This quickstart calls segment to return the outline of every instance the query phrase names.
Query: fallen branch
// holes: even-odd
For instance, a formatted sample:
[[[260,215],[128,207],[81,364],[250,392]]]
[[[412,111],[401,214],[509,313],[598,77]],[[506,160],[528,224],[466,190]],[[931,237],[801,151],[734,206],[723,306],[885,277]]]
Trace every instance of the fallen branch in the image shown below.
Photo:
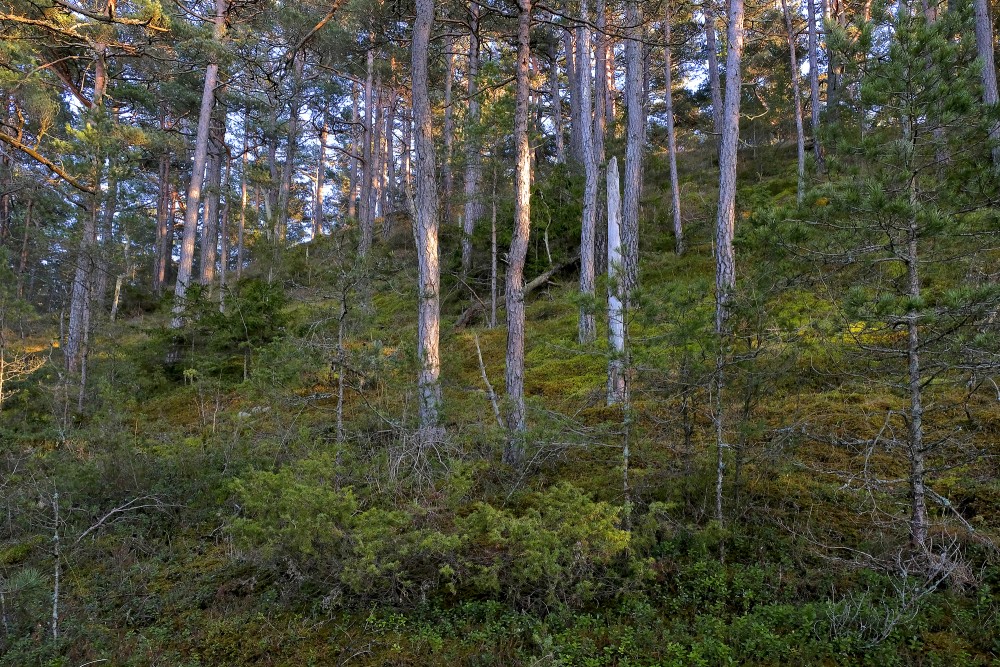
[[[526,284],[524,290],[525,298],[533,291],[546,284],[557,274],[566,268],[575,264],[579,261],[579,254],[574,256],[554,266],[538,276]],[[475,319],[479,315],[485,311],[485,305],[481,302],[475,302],[468,307],[457,320],[454,326],[454,330],[460,330],[470,325]]]
[[[474,334],[474,338],[479,366],[482,378],[486,387],[488,397],[491,403],[492,407],[498,426],[502,429],[504,426],[500,412],[496,394],[488,378],[485,367],[478,338],[478,334]]]

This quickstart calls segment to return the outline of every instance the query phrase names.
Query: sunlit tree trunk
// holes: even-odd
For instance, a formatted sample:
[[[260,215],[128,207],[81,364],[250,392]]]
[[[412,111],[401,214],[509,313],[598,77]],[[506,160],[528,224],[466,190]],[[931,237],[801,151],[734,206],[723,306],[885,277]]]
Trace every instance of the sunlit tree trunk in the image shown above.
[[[581,264],[579,284],[582,297],[578,328],[578,339],[581,344],[589,344],[596,339],[595,304],[595,239],[597,215],[598,159],[593,138],[593,117],[591,97],[592,86],[590,60],[591,35],[586,23],[590,20],[587,0],[581,0],[581,22],[577,30],[576,40],[578,48],[578,86],[581,118],[580,131],[585,172],[585,180],[581,232],[580,260]]]
[[[173,311],[172,328],[183,327],[186,293],[191,282],[197,232],[198,213],[200,206],[206,166],[209,140],[209,134],[218,78],[219,64],[212,61],[207,67],[198,122],[191,178],[187,191],[184,227],[175,293]],[[227,0],[216,0],[215,7],[216,11],[214,37],[217,42],[221,42],[225,34],[225,16],[227,8]]]
[[[506,277],[506,301],[508,328],[506,371],[505,375],[508,399],[507,427],[510,433],[503,457],[505,462],[515,466],[521,463],[524,453],[523,437],[526,430],[526,412],[524,392],[525,307],[524,300],[524,271],[530,231],[530,191],[531,181],[528,130],[529,65],[530,49],[531,0],[518,0],[518,17],[514,130],[515,155],[514,176],[514,224]]]
[[[684,253],[684,244],[683,227],[680,204],[679,178],[677,168],[677,147],[675,130],[672,85],[673,86],[671,30],[672,16],[668,2],[666,9],[663,25],[664,41],[664,70],[665,88],[664,92],[668,147],[668,160],[669,164],[673,227],[675,239],[675,251],[678,256]]]
[[[735,228],[735,204],[741,85],[741,64],[744,41],[744,0],[729,0],[726,79],[720,160],[719,200],[716,227],[716,298],[715,331],[719,339],[719,349],[714,383],[717,454],[715,513],[718,521],[723,521],[722,496],[724,469],[724,420],[722,394],[724,385],[725,352],[729,330],[729,319],[732,295],[735,285],[735,257],[733,244]]]
[[[440,384],[439,334],[440,318],[439,287],[440,277],[438,239],[438,200],[435,171],[434,142],[428,84],[428,47],[434,15],[434,0],[417,0],[413,32],[411,69],[414,123],[416,138],[416,181],[414,230],[418,257],[418,337],[417,354],[420,367],[418,375],[418,409],[422,440],[437,437],[439,404],[441,399]]]

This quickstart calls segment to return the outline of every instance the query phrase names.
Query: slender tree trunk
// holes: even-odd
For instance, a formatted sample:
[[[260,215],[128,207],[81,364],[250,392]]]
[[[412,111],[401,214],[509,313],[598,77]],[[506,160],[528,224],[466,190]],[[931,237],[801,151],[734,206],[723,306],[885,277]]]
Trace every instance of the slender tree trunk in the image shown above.
[[[32,194],[29,193],[25,207],[23,237],[20,254],[17,276],[17,294],[18,298],[24,298],[24,279],[27,268],[29,252],[29,243],[31,236],[31,230],[33,222],[33,210],[34,200]],[[0,392],[0,400],[2,400],[2,392]]]
[[[796,128],[797,148],[797,201],[800,205],[803,201],[805,190],[805,141],[803,123],[801,97],[799,82],[800,73],[797,60],[795,32],[791,14],[788,9],[786,0],[781,1],[787,33],[787,39],[790,51],[790,70],[793,92],[793,111]]]
[[[374,222],[371,209],[372,195],[373,170],[372,149],[374,96],[373,92],[374,80],[374,52],[371,46],[367,53],[367,71],[364,92],[364,125],[363,129],[362,174],[360,190],[359,212],[361,236],[358,251],[360,256],[366,256],[371,247]]]
[[[805,0],[807,4],[807,11],[809,26],[808,38],[811,109],[811,115],[814,153],[817,169],[822,171],[824,167],[823,152],[819,135],[820,127],[820,101],[818,51],[818,30],[815,6],[816,0]]]
[[[622,212],[619,170],[616,157],[612,157],[607,167],[607,203],[608,237],[607,254],[608,276],[608,335],[610,354],[608,373],[607,402],[609,406],[625,403],[626,398],[625,349],[625,322],[624,299],[622,286],[623,260],[621,249],[621,224]]]
[[[565,29],[563,33],[563,48],[564,48],[570,107],[570,160],[578,164],[583,164],[583,148],[580,132],[580,127],[583,121],[580,108],[579,87],[579,79],[577,57],[576,40],[571,29]],[[578,64],[583,67],[583,62]],[[567,3],[563,2],[566,8]]]
[[[167,284],[171,250],[169,242],[172,238],[172,226],[173,222],[170,216],[172,196],[170,182],[170,169],[171,155],[168,150],[160,157],[158,182],[159,190],[157,202],[156,253],[156,261],[154,269],[154,292],[158,295],[162,294]]]
[[[554,38],[549,46],[549,85],[551,101],[551,111],[555,143],[556,161],[559,165],[565,162],[564,133],[562,113],[561,96],[559,81],[558,50],[558,40]]]
[[[353,219],[357,216],[358,163],[358,127],[359,117],[358,106],[359,102],[357,84],[352,82],[351,86],[352,96],[351,118],[352,138],[350,145],[349,171],[348,190],[347,213],[348,218]]]
[[[496,168],[494,165],[493,176],[493,185],[491,203],[491,260],[490,283],[490,295],[491,301],[490,310],[489,329],[496,329],[497,323],[498,281],[497,222],[497,175]]]
[[[622,278],[624,302],[627,311],[631,309],[632,294],[638,286],[639,274],[638,260],[639,256],[639,221],[640,195],[642,187],[642,156],[645,133],[645,122],[641,97],[643,87],[642,74],[641,21],[638,0],[626,0],[625,21],[627,25],[626,56],[626,103],[627,123],[625,169],[621,229],[622,244],[624,249]]]
[[[581,344],[589,344],[596,339],[595,304],[595,239],[597,215],[598,165],[593,135],[593,117],[591,95],[592,84],[591,79],[590,57],[591,37],[588,25],[590,18],[587,0],[581,0],[580,10],[581,22],[577,29],[578,67],[579,80],[577,85],[580,101],[581,122],[579,126],[585,171],[585,180],[582,217],[580,258],[581,266],[579,284],[582,297],[578,328],[578,339]]]
[[[210,139],[210,153],[208,158],[200,251],[200,284],[211,287],[215,279],[218,255],[219,233],[219,220],[222,184],[222,172],[225,148],[224,143],[225,128],[224,111],[221,102],[217,99]]]
[[[219,69],[218,62],[211,62],[207,67],[198,122],[191,178],[187,192],[183,236],[174,301],[172,327],[176,329],[183,326],[186,292],[191,282],[197,232],[197,224],[208,151],[209,133]],[[227,8],[227,0],[216,0],[215,5],[216,10],[214,36],[216,42],[221,42],[225,34],[225,16]]]
[[[729,0],[727,72],[720,154],[720,175],[719,200],[716,229],[716,298],[715,331],[719,339],[719,348],[715,378],[717,455],[716,498],[716,519],[722,522],[722,489],[724,470],[724,419],[722,393],[724,385],[723,375],[729,326],[728,321],[732,295],[735,285],[735,257],[733,244],[735,227],[735,204],[741,82],[741,64],[744,41],[744,0]]]
[[[528,137],[528,115],[530,39],[530,30],[532,6],[531,0],[518,0],[518,18],[514,131],[515,155],[514,191],[514,225],[506,275],[506,299],[508,330],[506,370],[505,374],[508,399],[507,427],[510,433],[504,453],[504,462],[513,466],[520,466],[524,453],[523,437],[526,430],[526,413],[524,391],[525,308],[524,299],[524,271],[530,231],[530,151]]]
[[[453,89],[455,66],[454,49],[455,45],[453,37],[450,32],[445,37],[444,45],[445,65],[444,98],[444,124],[443,128],[444,158],[442,166],[443,200],[442,208],[446,221],[449,219],[454,185],[452,162],[454,139]]]
[[[97,254],[95,267],[93,301],[98,312],[102,312],[106,303],[109,277],[111,269],[111,255],[114,243],[113,228],[118,202],[118,180],[117,175],[113,167],[115,160],[111,160],[111,167],[107,183],[107,191],[105,195],[102,208],[101,223],[98,231],[99,237],[99,245],[95,246]]]
[[[242,272],[244,257],[244,239],[247,215],[248,199],[248,175],[247,171],[249,158],[248,153],[248,134],[247,130],[248,112],[245,107],[244,114],[244,129],[242,159],[240,176],[241,192],[239,221],[238,226],[237,237],[236,278],[238,282],[242,277]]]
[[[317,239],[322,234],[324,219],[323,205],[326,169],[326,152],[329,130],[327,112],[324,108],[321,128],[318,136],[319,147],[314,198],[312,233],[312,239]]]
[[[400,111],[400,117],[402,128],[400,164],[401,180],[405,189],[412,189],[412,174],[411,159],[413,148],[413,130],[412,103],[408,104],[406,98],[401,97],[402,105]]]
[[[911,503],[910,533],[913,545],[922,549],[927,549],[928,523],[925,480],[926,470],[926,454],[922,421],[923,412],[922,401],[923,380],[920,364],[919,314],[915,308],[907,312],[907,332],[908,384],[910,403],[910,411],[908,423],[910,471]],[[908,231],[907,262],[909,283],[908,296],[912,304],[920,300],[920,287],[918,271],[918,221],[913,217]],[[912,201],[913,186],[911,181],[911,197]]]
[[[594,122],[593,127],[594,153],[599,171],[604,167],[606,159],[605,146],[609,107],[608,68],[608,38],[604,33],[607,25],[606,0],[596,0],[595,60]],[[595,247],[599,249],[607,248],[606,208],[598,207],[595,240]],[[607,272],[607,254],[603,252],[595,252],[595,273],[599,275]]]
[[[422,443],[438,438],[438,416],[441,394],[439,379],[440,368],[439,347],[440,309],[439,296],[440,274],[438,247],[438,201],[436,185],[433,130],[428,85],[428,47],[434,16],[434,0],[417,0],[413,32],[411,72],[413,96],[413,110],[416,135],[416,160],[417,164],[414,227],[418,258],[419,283],[418,312],[418,408]]]
[[[973,4],[975,16],[975,33],[978,55],[982,63],[981,75],[983,87],[983,103],[989,107],[995,107],[1000,101],[998,90],[994,52],[994,44],[993,25],[987,0],[974,0]],[[1000,123],[994,123],[990,129],[989,138],[994,170],[1000,171]]]
[[[225,289],[227,284],[227,279],[230,251],[229,223],[231,212],[231,168],[232,156],[228,146],[224,146],[223,158],[225,163],[225,176],[223,188],[225,198],[219,222],[219,291],[220,311],[224,312]]]
[[[713,127],[718,139],[721,135],[723,107],[718,58],[718,52],[716,28],[716,8],[714,4],[716,0],[703,0],[702,8],[706,41],[708,74],[712,107]]]
[[[476,1],[470,4],[470,41],[468,57],[467,82],[468,105],[467,110],[467,127],[465,135],[465,152],[466,164],[464,190],[465,204],[464,209],[461,260],[462,277],[466,277],[472,269],[473,248],[472,239],[476,227],[483,214],[483,205],[480,192],[482,176],[481,143],[479,87],[478,83],[480,56],[479,23],[480,7]]]
[[[287,126],[285,158],[281,174],[281,182],[279,192],[277,217],[275,221],[275,237],[279,246],[285,244],[290,217],[290,204],[291,188],[295,170],[295,163],[298,139],[298,131],[302,90],[302,79],[305,55],[300,50],[293,58],[293,76],[291,97],[289,107],[289,118]]]
[[[675,238],[675,252],[678,256],[684,253],[684,244],[683,227],[680,204],[679,181],[677,166],[677,148],[674,119],[672,84],[673,79],[672,64],[671,25],[672,17],[670,5],[668,0],[663,24],[664,40],[664,55],[665,97],[668,146],[673,227]]]
[[[383,237],[388,237],[390,226],[389,222],[391,214],[395,212],[397,207],[397,180],[395,156],[396,152],[395,132],[397,108],[399,103],[398,94],[391,88],[389,92],[390,97],[385,130],[386,154],[386,194],[385,221],[383,227]]]
[[[373,161],[372,184],[370,212],[373,221],[372,233],[374,237],[374,221],[383,214],[382,207],[382,200],[384,169],[383,133],[384,121],[383,91],[380,77],[376,83],[376,98],[372,141]]]

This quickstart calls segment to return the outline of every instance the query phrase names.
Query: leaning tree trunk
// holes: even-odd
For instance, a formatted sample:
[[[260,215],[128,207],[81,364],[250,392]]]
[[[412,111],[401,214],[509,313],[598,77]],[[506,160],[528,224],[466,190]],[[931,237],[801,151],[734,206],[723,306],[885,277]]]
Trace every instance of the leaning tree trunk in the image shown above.
[[[461,256],[461,268],[463,277],[467,276],[472,267],[473,246],[472,239],[476,226],[483,214],[484,207],[480,194],[480,186],[482,178],[482,164],[480,152],[480,106],[478,84],[480,54],[479,27],[479,4],[474,2],[470,6],[470,40],[468,57],[467,82],[468,105],[467,110],[467,127],[465,135],[465,152],[466,162],[464,192],[465,199]]]
[[[986,0],[973,0],[975,16],[975,35],[979,57],[982,62],[981,76],[983,87],[983,100],[985,105],[992,108],[996,106],[1000,100],[998,96],[998,90],[994,54],[994,41],[992,20],[989,11],[989,7]],[[989,135],[994,170],[1000,171],[1000,123],[994,123],[991,127]]]
[[[581,0],[581,22],[577,30],[578,62],[589,65],[577,67],[579,76],[577,87],[579,92],[581,120],[580,133],[585,171],[585,180],[581,232],[580,260],[581,264],[579,283],[582,297],[578,329],[578,339],[581,344],[589,344],[596,339],[595,304],[595,239],[597,212],[598,168],[596,150],[593,139],[591,88],[590,47],[591,41],[587,0]]]
[[[793,111],[796,128],[797,148],[797,202],[801,205],[804,197],[805,189],[805,145],[799,77],[800,73],[797,62],[795,32],[791,15],[788,9],[787,0],[781,0],[782,9],[786,26],[788,44],[790,51],[790,69],[793,91]]]
[[[173,310],[172,328],[180,328],[184,323],[184,318],[186,291],[191,282],[197,232],[197,224],[207,159],[210,126],[218,78],[219,66],[217,62],[210,62],[207,68],[198,122],[191,178],[187,192],[184,226]],[[215,4],[216,10],[214,36],[216,42],[221,42],[225,34],[225,16],[227,8],[227,0],[216,0]]]
[[[663,24],[664,40],[664,54],[665,98],[669,165],[673,224],[675,239],[675,251],[676,255],[682,255],[684,250],[683,228],[680,205],[679,181],[677,169],[677,149],[674,119],[672,87],[672,73],[671,16],[670,7],[668,2]]]
[[[720,155],[719,199],[716,229],[716,298],[715,329],[719,342],[715,379],[717,462],[715,510],[717,521],[723,521],[722,496],[724,468],[724,422],[722,395],[724,384],[725,352],[729,329],[728,321],[735,282],[735,258],[733,245],[735,226],[735,204],[741,82],[741,63],[744,40],[744,0],[729,0],[729,13],[727,71]]]
[[[508,396],[508,412],[505,422],[510,433],[503,457],[505,462],[515,466],[522,462],[524,451],[523,439],[526,428],[526,412],[524,392],[525,307],[524,300],[524,273],[530,230],[530,150],[528,138],[528,115],[530,39],[532,0],[519,0],[514,127],[515,157],[514,190],[514,225],[506,276],[506,299],[508,331],[506,370],[506,384]]]
[[[439,349],[440,310],[439,295],[440,272],[438,250],[438,200],[436,185],[433,129],[428,87],[428,47],[434,15],[434,0],[417,0],[413,32],[411,69],[414,123],[416,138],[416,181],[414,230],[418,256],[419,283],[418,308],[418,409],[422,444],[426,444],[429,438],[437,438],[439,405],[441,398],[439,379],[440,368]]]

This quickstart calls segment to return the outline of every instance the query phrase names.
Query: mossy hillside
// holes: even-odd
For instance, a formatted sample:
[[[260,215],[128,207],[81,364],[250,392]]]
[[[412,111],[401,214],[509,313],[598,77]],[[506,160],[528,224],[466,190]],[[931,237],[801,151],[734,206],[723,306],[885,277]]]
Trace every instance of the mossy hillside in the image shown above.
[[[744,192],[751,215],[740,222],[741,309],[736,320],[738,362],[729,369],[731,421],[726,500],[729,521],[721,528],[710,519],[714,468],[714,432],[707,379],[714,361],[711,225],[710,197],[689,188],[691,253],[677,259],[664,215],[647,206],[658,187],[646,185],[641,304],[632,317],[633,401],[630,412],[603,406],[607,354],[602,311],[597,344],[576,344],[575,277],[566,272],[529,302],[526,364],[530,411],[529,464],[522,472],[498,464],[503,441],[482,383],[474,336],[478,336],[488,377],[503,396],[504,329],[451,329],[469,297],[447,276],[442,345],[445,442],[420,465],[412,457],[415,290],[405,231],[395,230],[372,267],[358,267],[339,252],[338,238],[292,249],[270,278],[288,297],[267,315],[277,335],[253,342],[246,381],[233,313],[208,317],[177,368],[159,371],[171,342],[158,337],[164,311],[109,326],[94,344],[99,407],[62,442],[35,430],[32,470],[45,471],[69,502],[63,540],[70,543],[112,507],[148,495],[152,506],[111,520],[65,551],[64,644],[46,643],[44,631],[28,631],[0,662],[76,664],[103,657],[122,665],[169,664],[489,664],[638,665],[741,664],[989,664],[995,654],[997,573],[989,549],[971,539],[946,507],[934,508],[944,539],[967,541],[966,557],[980,572],[966,588],[947,583],[911,610],[901,592],[921,581],[857,555],[890,558],[904,541],[905,492],[898,486],[863,487],[859,470],[885,480],[906,474],[898,451],[850,443],[872,437],[901,399],[889,387],[866,380],[847,317],[791,260],[770,264],[777,251],[767,243],[788,207],[788,168],[775,169]],[[23,473],[8,501],[19,509],[12,558],[0,566],[5,580],[30,566],[39,572],[36,584],[17,589],[15,624],[28,629],[33,614],[44,616],[51,554],[43,528],[51,511]],[[998,496],[990,457],[969,457],[940,478],[934,486],[989,538]],[[934,419],[974,430],[980,447],[990,446],[996,422],[995,396],[988,383],[968,395],[974,426],[960,409],[940,410]],[[351,304],[345,327],[345,371],[335,348],[344,285]],[[690,151],[681,158],[692,184],[711,181],[697,170],[707,151]],[[337,380],[346,379],[343,443],[334,429]],[[622,487],[622,441],[627,433],[631,452],[629,496]],[[929,387],[942,405],[961,397],[953,384]],[[888,626],[871,610],[900,609],[898,623]],[[351,276],[374,270],[367,293]],[[445,236],[445,253],[457,247],[457,236]]]

